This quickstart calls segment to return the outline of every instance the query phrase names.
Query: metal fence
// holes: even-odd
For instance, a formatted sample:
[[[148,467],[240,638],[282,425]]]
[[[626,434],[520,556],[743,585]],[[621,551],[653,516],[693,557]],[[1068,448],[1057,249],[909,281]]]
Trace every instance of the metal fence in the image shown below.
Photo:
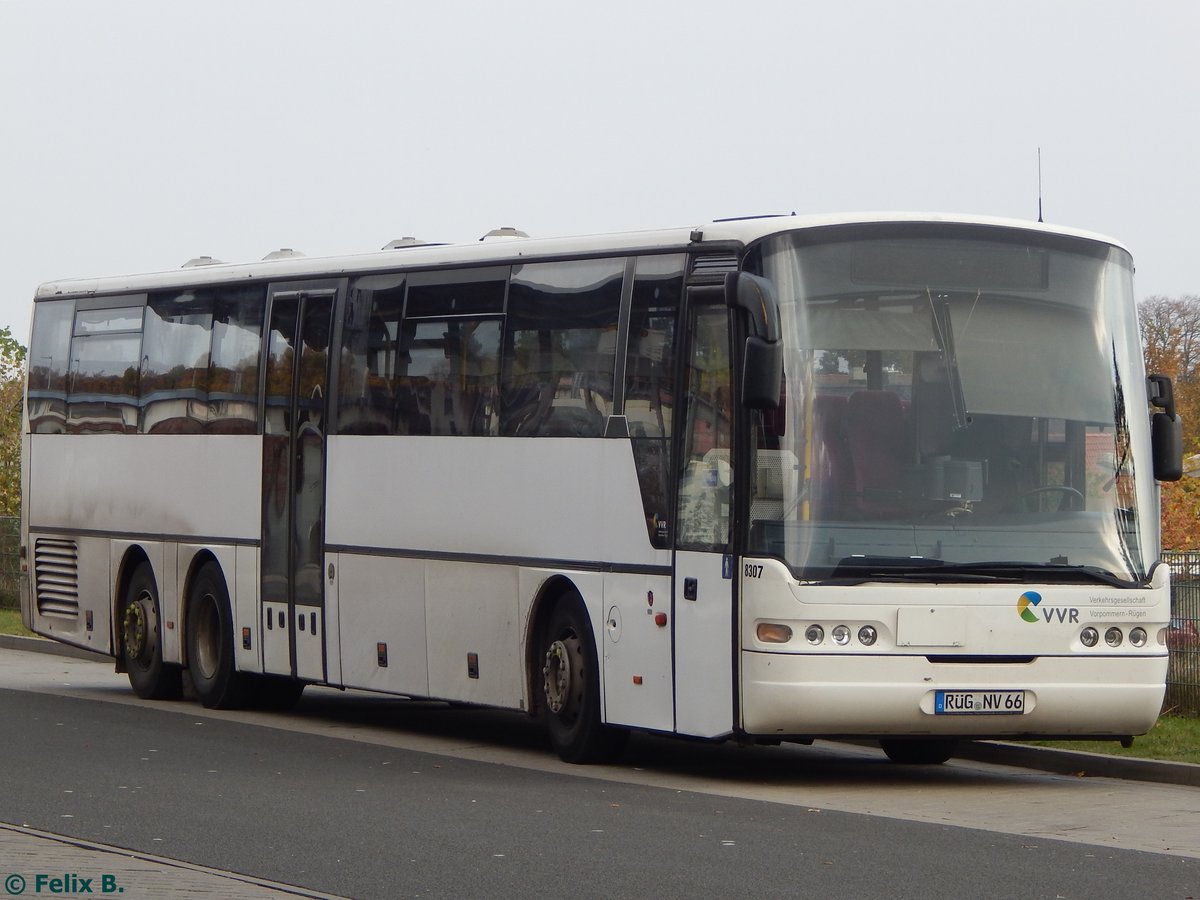
[[[0,517],[0,608],[19,608],[19,583],[20,561],[19,551],[20,531],[20,518],[14,517]]]
[[[1170,657],[1167,679],[1167,691],[1163,711],[1170,714],[1193,716],[1200,716],[1200,551],[1183,551],[1179,552],[1164,552],[1163,558],[1172,568],[1171,619],[1167,634]]]

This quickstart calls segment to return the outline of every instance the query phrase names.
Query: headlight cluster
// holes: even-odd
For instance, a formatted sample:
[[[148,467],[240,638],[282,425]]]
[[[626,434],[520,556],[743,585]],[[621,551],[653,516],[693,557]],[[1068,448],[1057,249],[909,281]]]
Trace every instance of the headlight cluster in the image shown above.
[[[1106,646],[1114,649],[1122,646],[1126,639],[1126,635],[1120,627],[1110,626],[1104,631],[1103,639]],[[1129,630],[1127,639],[1130,646],[1140,649],[1148,643],[1148,636],[1145,629],[1139,626]],[[1095,647],[1100,643],[1101,635],[1097,628],[1088,625],[1080,633],[1080,641],[1086,647]]]
[[[871,625],[862,625],[854,632],[851,625],[840,624],[831,628],[828,634],[828,641],[838,647],[850,646],[856,634],[858,644],[869,647],[875,644],[878,639],[878,629]],[[789,626],[773,623],[758,623],[756,630],[757,638],[763,643],[786,643],[792,638],[792,630]],[[826,628],[819,624],[810,624],[804,629],[803,638],[809,645],[819,646],[827,642]]]

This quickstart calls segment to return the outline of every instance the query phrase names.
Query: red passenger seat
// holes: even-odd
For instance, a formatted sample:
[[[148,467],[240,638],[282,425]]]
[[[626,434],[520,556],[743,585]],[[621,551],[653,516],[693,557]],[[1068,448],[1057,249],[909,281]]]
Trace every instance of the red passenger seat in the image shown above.
[[[814,517],[819,520],[845,518],[847,500],[853,489],[853,466],[846,437],[845,421],[847,397],[836,394],[817,394],[814,399],[813,417],[815,438],[812,452],[811,475]]]
[[[908,425],[901,397],[890,391],[857,391],[849,397],[846,413],[846,440],[853,465],[854,485],[854,504],[859,511],[869,517],[888,517],[903,512],[901,477],[907,461]]]

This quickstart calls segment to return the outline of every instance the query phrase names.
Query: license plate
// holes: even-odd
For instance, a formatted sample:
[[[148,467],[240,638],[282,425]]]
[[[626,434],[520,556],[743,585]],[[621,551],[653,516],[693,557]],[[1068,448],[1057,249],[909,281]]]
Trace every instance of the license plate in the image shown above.
[[[935,694],[935,714],[944,715],[1015,715],[1024,713],[1026,691],[1020,690],[984,691],[958,690],[937,690]]]

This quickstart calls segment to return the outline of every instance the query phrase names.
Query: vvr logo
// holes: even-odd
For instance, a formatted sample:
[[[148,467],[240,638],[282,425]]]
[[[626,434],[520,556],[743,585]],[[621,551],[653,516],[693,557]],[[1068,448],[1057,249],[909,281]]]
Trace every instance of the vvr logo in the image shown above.
[[[1041,616],[1034,610],[1042,601],[1041,595],[1034,591],[1027,591],[1019,597],[1016,608],[1018,614],[1025,622],[1034,623],[1044,619],[1048,624],[1056,620],[1060,623],[1079,623],[1079,609],[1074,607],[1052,607],[1048,606],[1040,609]]]
[[[1031,607],[1036,607],[1042,600],[1041,595],[1036,592],[1030,591],[1021,595],[1017,602],[1017,611],[1021,618],[1027,622],[1034,623],[1038,622],[1038,617]]]

